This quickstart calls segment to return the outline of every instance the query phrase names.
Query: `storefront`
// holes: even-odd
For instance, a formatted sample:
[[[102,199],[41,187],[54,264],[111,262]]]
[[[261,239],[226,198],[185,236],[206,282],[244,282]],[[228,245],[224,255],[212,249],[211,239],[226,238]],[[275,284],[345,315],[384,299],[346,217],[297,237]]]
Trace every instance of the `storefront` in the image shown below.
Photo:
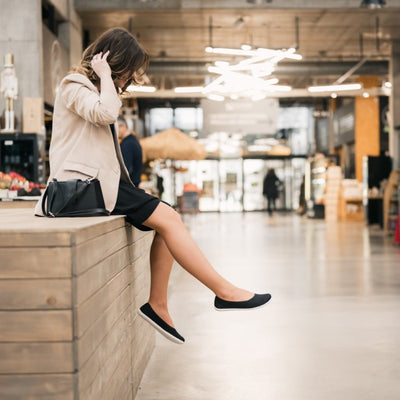
[[[175,196],[182,196],[185,184],[189,182],[195,185],[199,191],[199,211],[239,212],[244,211],[258,211],[266,209],[266,202],[262,193],[263,189],[263,180],[268,169],[273,168],[282,183],[279,187],[279,196],[277,200],[277,209],[287,211],[296,210],[299,206],[300,187],[305,169],[306,157],[296,156],[249,156],[241,158],[209,158],[197,161],[189,161],[165,162],[155,168],[162,177],[164,189],[163,199],[172,204],[177,204]]]

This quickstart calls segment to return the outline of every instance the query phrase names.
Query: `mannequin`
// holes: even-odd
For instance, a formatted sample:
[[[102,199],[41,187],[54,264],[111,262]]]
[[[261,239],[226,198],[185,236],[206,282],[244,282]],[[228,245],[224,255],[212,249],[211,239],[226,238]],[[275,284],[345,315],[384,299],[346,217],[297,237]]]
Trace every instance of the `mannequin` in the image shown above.
[[[15,69],[13,62],[13,54],[6,54],[5,57],[4,68],[1,73],[1,77],[0,90],[4,95],[5,100],[6,104],[5,113],[5,127],[1,130],[4,132],[15,132],[14,121],[14,100],[16,100],[18,96],[18,80],[16,76]]]

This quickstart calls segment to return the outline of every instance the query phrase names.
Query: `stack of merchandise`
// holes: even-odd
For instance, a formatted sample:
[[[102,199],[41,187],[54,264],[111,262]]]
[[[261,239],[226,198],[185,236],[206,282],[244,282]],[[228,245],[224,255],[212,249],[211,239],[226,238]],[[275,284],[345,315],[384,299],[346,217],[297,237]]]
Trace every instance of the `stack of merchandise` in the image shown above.
[[[326,221],[338,221],[338,207],[340,190],[342,178],[342,172],[340,166],[329,166],[326,173],[326,189],[324,197],[325,209],[325,217]]]

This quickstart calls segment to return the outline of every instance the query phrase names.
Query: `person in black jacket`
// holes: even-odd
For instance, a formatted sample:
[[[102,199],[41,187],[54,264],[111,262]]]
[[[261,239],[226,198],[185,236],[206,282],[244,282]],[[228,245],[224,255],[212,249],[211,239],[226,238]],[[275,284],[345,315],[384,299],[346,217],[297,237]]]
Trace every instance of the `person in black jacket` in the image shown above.
[[[263,182],[263,194],[267,200],[267,209],[270,216],[276,208],[275,202],[278,195],[278,187],[281,183],[278,177],[277,177],[273,168],[269,168]]]
[[[119,136],[121,150],[124,162],[126,166],[133,184],[138,187],[141,181],[142,167],[142,149],[139,141],[134,134],[129,131],[126,120],[122,117],[118,117],[118,138]]]

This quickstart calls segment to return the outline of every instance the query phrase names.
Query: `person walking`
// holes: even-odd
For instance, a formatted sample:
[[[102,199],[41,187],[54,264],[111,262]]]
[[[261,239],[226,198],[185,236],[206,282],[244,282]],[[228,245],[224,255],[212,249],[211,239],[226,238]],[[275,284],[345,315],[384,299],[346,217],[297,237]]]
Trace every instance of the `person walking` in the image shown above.
[[[277,177],[273,168],[269,168],[263,182],[263,194],[267,200],[267,210],[269,215],[272,215],[276,208],[276,200],[278,197],[278,187],[281,183],[278,177]]]
[[[128,128],[126,120],[122,116],[118,116],[118,137],[120,141],[121,152],[123,157],[124,162],[127,169],[130,177],[133,184],[138,187],[141,181],[142,167],[142,149],[139,141],[133,132],[131,132]]]
[[[248,309],[259,307],[267,303],[271,298],[270,293],[256,294],[233,284],[220,275],[207,259],[189,233],[178,214],[172,207],[134,185],[124,164],[116,133],[115,125],[121,104],[119,94],[123,93],[130,84],[140,84],[140,77],[145,73],[149,60],[148,56],[135,39],[126,29],[114,28],[105,32],[84,50],[80,64],[62,80],[54,103],[53,128],[49,154],[50,162],[50,180],[85,179],[95,176],[100,182],[106,208],[114,215],[125,215],[127,222],[140,230],[155,230],[150,253],[151,282],[148,302],[139,308],[138,313],[166,337],[176,343],[183,343],[185,340],[175,328],[168,309],[167,296],[169,278],[174,259],[187,271],[207,287],[215,294],[214,306],[217,310]],[[41,198],[35,209],[35,215],[41,215]]]

